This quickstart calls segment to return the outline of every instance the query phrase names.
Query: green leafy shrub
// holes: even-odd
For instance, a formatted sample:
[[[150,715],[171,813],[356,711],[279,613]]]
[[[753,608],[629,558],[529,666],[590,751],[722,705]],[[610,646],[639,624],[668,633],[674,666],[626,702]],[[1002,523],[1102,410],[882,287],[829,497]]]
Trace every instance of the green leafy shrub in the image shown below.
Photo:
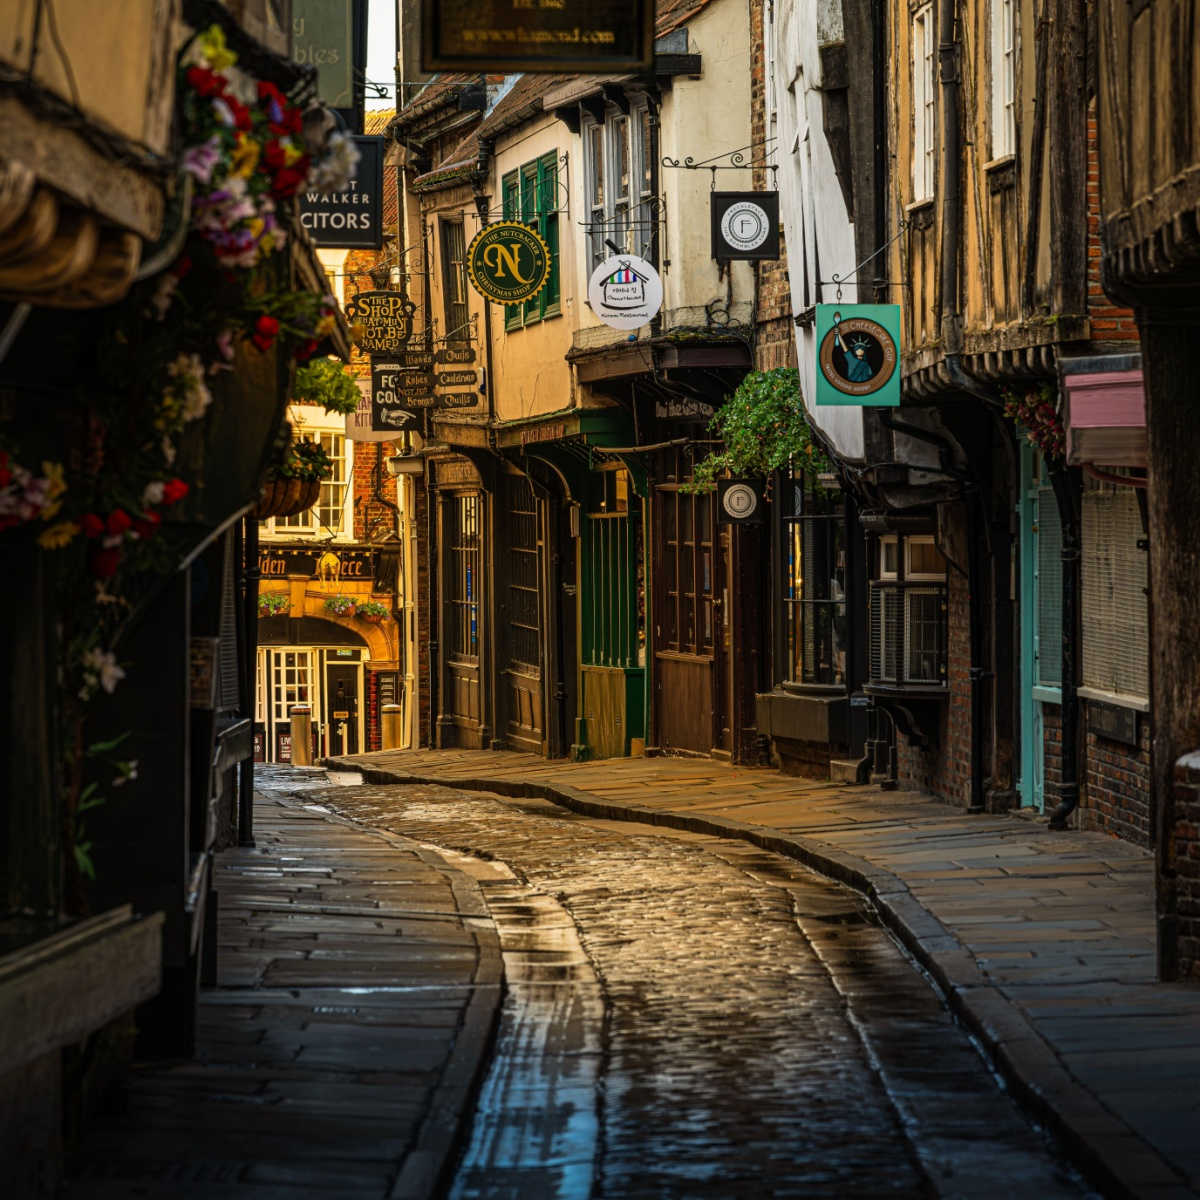
[[[313,359],[296,370],[293,391],[294,401],[321,404],[327,413],[352,414],[358,406],[361,393],[353,378],[346,373],[340,360],[334,358],[322,357]]]

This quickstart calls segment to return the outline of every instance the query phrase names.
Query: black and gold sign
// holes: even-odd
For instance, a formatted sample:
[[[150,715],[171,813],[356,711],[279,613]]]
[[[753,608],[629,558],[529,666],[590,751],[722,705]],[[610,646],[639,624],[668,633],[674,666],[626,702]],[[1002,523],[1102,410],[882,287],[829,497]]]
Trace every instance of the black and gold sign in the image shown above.
[[[437,364],[471,364],[475,362],[476,355],[473,344],[468,344],[448,346],[435,352],[435,359]]]
[[[472,241],[467,252],[467,266],[474,289],[487,299],[500,304],[522,303],[535,297],[548,282],[551,265],[550,251],[546,243],[536,231],[518,221],[502,221],[482,228]]]
[[[513,0],[491,0],[482,6],[474,0],[421,0],[422,70],[533,72],[647,70],[652,66],[654,35],[654,6],[651,0]]]
[[[374,291],[359,293],[348,302],[345,311],[351,326],[361,326],[355,337],[356,345],[365,352],[372,354],[391,354],[401,350],[411,337],[415,305],[403,291]]]

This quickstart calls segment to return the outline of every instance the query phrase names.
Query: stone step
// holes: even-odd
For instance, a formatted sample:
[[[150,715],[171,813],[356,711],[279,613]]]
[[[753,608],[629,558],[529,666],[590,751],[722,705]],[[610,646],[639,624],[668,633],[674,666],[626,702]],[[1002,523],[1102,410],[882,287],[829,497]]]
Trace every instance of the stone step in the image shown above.
[[[865,765],[865,760],[850,760],[830,759],[830,781],[851,784],[857,784],[865,781],[865,775],[860,775],[860,772]]]

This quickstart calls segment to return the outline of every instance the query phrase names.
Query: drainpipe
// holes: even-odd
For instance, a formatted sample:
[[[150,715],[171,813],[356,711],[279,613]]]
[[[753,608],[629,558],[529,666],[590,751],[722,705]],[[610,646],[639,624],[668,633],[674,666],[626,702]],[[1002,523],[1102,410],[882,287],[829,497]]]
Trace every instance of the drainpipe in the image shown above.
[[[1077,602],[1080,578],[1080,528],[1078,472],[1061,466],[1051,470],[1050,477],[1059,511],[1062,536],[1062,570],[1061,761],[1060,803],[1050,816],[1049,827],[1055,830],[1066,829],[1068,819],[1077,807],[1079,795],[1078,766],[1078,728],[1079,708],[1077,688]]]

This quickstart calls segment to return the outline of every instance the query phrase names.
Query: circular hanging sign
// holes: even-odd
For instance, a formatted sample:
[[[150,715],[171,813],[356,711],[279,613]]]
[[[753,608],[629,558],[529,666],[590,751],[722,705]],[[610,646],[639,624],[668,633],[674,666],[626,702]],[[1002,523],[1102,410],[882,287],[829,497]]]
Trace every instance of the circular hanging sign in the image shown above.
[[[754,514],[758,504],[758,497],[754,487],[744,483],[732,483],[724,492],[721,498],[722,505],[728,516],[735,520],[746,520]]]
[[[758,249],[766,240],[772,229],[771,220],[763,207],[752,201],[739,201],[724,211],[720,223],[721,234],[728,246],[738,251],[745,252]]]
[[[891,334],[878,322],[864,317],[841,318],[836,313],[833,324],[820,342],[819,361],[821,372],[827,382],[838,391],[853,396],[871,395],[884,387],[895,372],[898,359],[896,343]]]
[[[548,282],[551,268],[550,249],[537,231],[518,221],[502,221],[482,228],[472,241],[467,252],[467,265],[472,285],[479,294],[496,303],[516,305],[534,298]]]
[[[637,256],[618,254],[607,259],[596,267],[591,276],[588,288],[588,301],[595,315],[608,326],[621,330],[635,330],[648,323],[659,311],[663,302],[662,282],[655,268],[647,261]]]

